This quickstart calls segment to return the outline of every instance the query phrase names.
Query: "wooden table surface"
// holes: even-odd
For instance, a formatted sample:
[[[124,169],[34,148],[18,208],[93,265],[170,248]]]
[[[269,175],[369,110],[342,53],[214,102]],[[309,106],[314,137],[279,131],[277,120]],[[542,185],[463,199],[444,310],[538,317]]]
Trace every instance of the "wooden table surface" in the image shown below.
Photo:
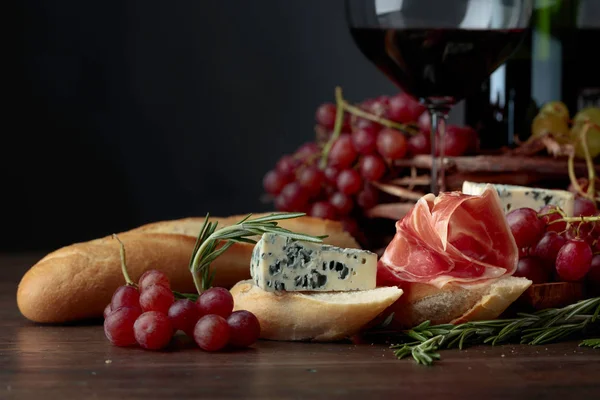
[[[100,324],[79,326],[40,326],[25,320],[18,311],[15,300],[16,286],[24,271],[38,258],[34,255],[3,255],[0,261],[0,399],[148,399],[152,398],[193,399],[243,398],[248,399],[359,399],[374,398],[397,399],[407,396],[424,399],[453,398],[501,399],[509,398],[600,399],[600,350],[579,348],[575,342],[538,346],[477,347],[462,351],[452,350],[442,352],[442,361],[431,367],[417,365],[411,360],[396,360],[386,345],[318,344],[261,341],[250,350],[232,353],[206,353],[184,342],[167,352],[154,352],[133,348],[118,348],[108,344]]]

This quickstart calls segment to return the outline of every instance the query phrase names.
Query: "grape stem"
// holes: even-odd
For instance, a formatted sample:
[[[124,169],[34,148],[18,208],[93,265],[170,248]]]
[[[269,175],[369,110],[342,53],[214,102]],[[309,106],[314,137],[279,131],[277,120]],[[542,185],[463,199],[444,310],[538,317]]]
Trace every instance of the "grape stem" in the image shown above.
[[[418,132],[413,132],[408,126],[404,124],[400,124],[395,122],[367,112],[355,106],[350,104],[341,97],[341,102],[345,110],[350,113],[356,116],[373,121],[389,128],[393,128],[405,133],[412,135],[414,135]]]
[[[418,131],[414,131],[407,125],[398,123],[367,112],[347,102],[343,97],[342,89],[338,85],[335,89],[336,111],[336,115],[334,127],[331,137],[325,145],[323,149],[322,156],[320,162],[320,168],[323,169],[326,167],[329,153],[333,144],[337,139],[341,133],[344,113],[347,112],[351,114],[377,123],[386,127],[396,129],[402,132],[410,135],[414,135],[418,133]]]
[[[588,189],[586,195],[590,200],[594,201],[595,189],[595,170],[589,149],[587,141],[588,133],[590,126],[591,126],[589,122],[586,122],[582,130],[580,138],[585,157],[588,170]]]
[[[572,223],[579,222],[583,223],[592,222],[599,222],[600,220],[600,215],[598,216],[589,216],[569,217],[565,217],[558,219],[549,222],[548,225],[555,223],[562,222]]]
[[[560,208],[555,208],[557,209],[550,210],[542,214],[538,214],[538,217],[541,218],[552,215],[553,214],[558,214],[565,219],[566,215]]]
[[[119,242],[120,246],[120,257],[122,273],[126,282],[127,285],[132,286],[137,286],[130,277],[127,270],[126,263],[126,253],[124,244],[119,238],[116,234],[113,233],[113,238],[114,238]]]
[[[592,125],[597,126],[586,121],[578,139],[581,143],[585,158],[588,171],[588,188],[586,193],[579,184],[574,169],[574,160],[575,156],[574,151],[569,154],[568,163],[568,173],[572,184],[578,194],[592,201],[596,202],[595,193],[595,183],[596,177],[594,165],[592,160],[587,141],[587,135],[589,130]]]
[[[341,132],[343,121],[344,111],[342,94],[342,90],[339,86],[335,88],[336,110],[336,115],[334,127],[333,132],[330,138],[324,147],[320,163],[320,168],[324,170],[327,165],[328,157],[330,151],[333,144],[338,138]]]
[[[571,183],[576,191],[580,194],[585,195],[582,188],[579,184],[575,173],[574,164],[574,159],[575,155],[574,150],[569,154],[568,161],[568,173]]]

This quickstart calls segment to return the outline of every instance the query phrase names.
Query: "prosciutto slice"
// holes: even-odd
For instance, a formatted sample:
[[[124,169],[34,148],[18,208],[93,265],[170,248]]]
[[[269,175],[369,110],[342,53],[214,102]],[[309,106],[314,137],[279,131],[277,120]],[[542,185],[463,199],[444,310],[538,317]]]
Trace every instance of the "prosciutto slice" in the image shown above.
[[[461,285],[472,285],[515,273],[518,261],[518,249],[507,223],[497,192],[492,185],[488,185],[480,195],[467,195],[460,192],[445,192],[436,197],[432,194],[423,196],[406,216],[396,223],[396,233],[379,261],[377,281],[378,285],[402,285],[407,282],[428,283],[439,288],[451,282]]]

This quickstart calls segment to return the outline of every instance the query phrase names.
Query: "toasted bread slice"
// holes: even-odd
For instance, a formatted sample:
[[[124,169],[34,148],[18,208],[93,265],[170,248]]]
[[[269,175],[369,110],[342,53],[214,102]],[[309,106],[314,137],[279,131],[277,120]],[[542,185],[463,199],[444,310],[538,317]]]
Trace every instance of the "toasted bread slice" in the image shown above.
[[[266,339],[286,341],[333,341],[343,339],[357,333],[372,320],[397,300],[402,295],[403,291],[396,287],[383,287],[370,290],[341,292],[267,292],[258,287],[250,279],[238,283],[231,290],[234,300],[235,310],[247,310],[255,314],[259,320],[261,327],[261,338]]]
[[[405,289],[405,294],[385,312],[394,312],[393,320],[388,327],[394,329],[404,329],[412,327],[428,320],[433,324],[451,323],[456,324],[469,321],[495,319],[500,315],[528,289],[533,282],[525,278],[508,276],[470,287],[465,287],[449,284],[440,289],[434,286],[420,283],[408,285]]]

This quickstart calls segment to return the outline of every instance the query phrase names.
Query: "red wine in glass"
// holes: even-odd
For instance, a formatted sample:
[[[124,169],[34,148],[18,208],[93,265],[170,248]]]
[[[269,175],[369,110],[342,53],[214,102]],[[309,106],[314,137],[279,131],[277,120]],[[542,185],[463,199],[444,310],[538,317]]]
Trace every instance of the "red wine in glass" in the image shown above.
[[[532,9],[532,1],[528,0],[346,0],[347,17],[352,37],[360,50],[372,62],[395,84],[427,106],[431,115],[432,170],[430,191],[435,194],[444,190],[443,146],[445,121],[449,111],[454,104],[476,91],[483,81],[509,57],[519,45],[528,27]],[[436,160],[436,147],[441,150]]]

